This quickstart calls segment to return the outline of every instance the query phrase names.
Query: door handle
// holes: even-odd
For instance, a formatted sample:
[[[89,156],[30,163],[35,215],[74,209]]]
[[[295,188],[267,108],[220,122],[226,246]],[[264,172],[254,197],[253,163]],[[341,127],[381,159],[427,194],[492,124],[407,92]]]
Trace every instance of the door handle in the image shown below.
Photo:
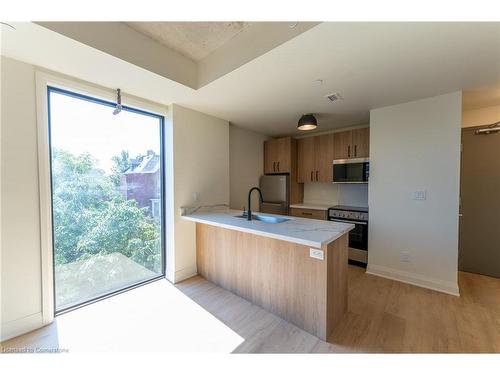
[[[318,171],[316,171],[316,181],[318,181]]]
[[[280,170],[279,166],[280,162],[278,160],[277,165],[277,169],[279,173]]]
[[[328,219],[331,221],[344,223],[353,224],[364,225],[368,225],[368,223],[367,222],[363,222],[347,220],[342,220],[335,218],[330,218],[332,219]]]
[[[311,178],[310,178],[312,182],[313,180],[313,171],[311,171]]]
[[[350,154],[350,152],[351,147],[349,144],[348,147],[348,157],[352,156]]]
[[[356,158],[357,154],[357,145],[354,145],[354,155]]]

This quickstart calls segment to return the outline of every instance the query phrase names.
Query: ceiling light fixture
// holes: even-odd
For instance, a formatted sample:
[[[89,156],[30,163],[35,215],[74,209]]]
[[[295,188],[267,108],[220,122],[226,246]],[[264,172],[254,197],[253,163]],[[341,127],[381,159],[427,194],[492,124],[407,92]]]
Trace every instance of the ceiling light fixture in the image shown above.
[[[305,131],[312,130],[317,128],[317,121],[313,114],[304,114],[299,120],[298,122],[297,129],[303,131]]]
[[[117,103],[115,108],[113,112],[113,115],[116,115],[120,113],[122,109],[121,98],[121,91],[118,87],[117,92]]]

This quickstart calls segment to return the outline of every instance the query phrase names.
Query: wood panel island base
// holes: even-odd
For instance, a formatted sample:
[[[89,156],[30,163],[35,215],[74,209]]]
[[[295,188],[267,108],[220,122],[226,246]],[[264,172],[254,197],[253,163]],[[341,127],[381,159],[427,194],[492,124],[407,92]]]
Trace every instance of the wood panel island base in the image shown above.
[[[208,280],[264,308],[323,340],[327,340],[337,323],[343,318],[347,311],[347,283],[348,247],[347,232],[351,229],[346,228],[332,241],[313,248],[307,245],[262,235],[204,223],[196,222],[197,269],[199,274]],[[310,229],[322,231],[320,220],[295,219],[300,222],[318,222],[319,229]],[[323,260],[311,256],[314,249]]]

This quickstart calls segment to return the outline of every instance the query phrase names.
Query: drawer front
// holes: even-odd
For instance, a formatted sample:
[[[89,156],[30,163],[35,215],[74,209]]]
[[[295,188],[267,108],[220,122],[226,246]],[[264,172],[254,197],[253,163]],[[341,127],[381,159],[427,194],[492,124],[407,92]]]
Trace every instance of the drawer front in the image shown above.
[[[290,215],[292,216],[308,218],[315,219],[326,220],[327,218],[327,211],[325,210],[302,209],[297,208],[290,208]]]

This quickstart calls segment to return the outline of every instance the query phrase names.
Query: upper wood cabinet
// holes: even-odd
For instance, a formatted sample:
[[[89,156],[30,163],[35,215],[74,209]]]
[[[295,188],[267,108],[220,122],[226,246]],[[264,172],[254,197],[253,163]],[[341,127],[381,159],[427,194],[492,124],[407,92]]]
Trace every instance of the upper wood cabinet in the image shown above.
[[[298,183],[297,178],[297,140],[290,137],[281,138],[268,140],[264,142],[264,173],[268,174],[289,173],[289,196],[290,204],[301,203],[303,200],[303,184]]]
[[[264,174],[283,173],[290,173],[292,166],[292,137],[285,137],[283,138],[272,139],[264,142]]]
[[[359,129],[352,130],[352,142],[353,148],[354,158],[364,158],[369,157],[369,132],[370,132],[369,128],[363,128]]]
[[[351,153],[352,135],[352,130],[334,133],[334,159],[346,159],[350,157]]]
[[[298,163],[297,180],[299,183],[308,182],[331,182],[333,178],[332,173],[332,167],[334,156],[334,139],[333,134],[329,134],[319,136],[302,138],[298,140]]]
[[[334,159],[364,158],[369,157],[369,128],[360,128],[362,129],[357,129],[334,133]]]
[[[304,138],[298,139],[297,144],[298,169],[297,170],[297,181],[300,183],[306,182],[310,182],[314,180],[315,164],[315,149],[316,137],[308,137]]]
[[[328,134],[326,135],[317,136],[315,151],[315,165],[316,169],[315,176],[317,182],[333,182],[333,171],[334,149],[334,134]]]

